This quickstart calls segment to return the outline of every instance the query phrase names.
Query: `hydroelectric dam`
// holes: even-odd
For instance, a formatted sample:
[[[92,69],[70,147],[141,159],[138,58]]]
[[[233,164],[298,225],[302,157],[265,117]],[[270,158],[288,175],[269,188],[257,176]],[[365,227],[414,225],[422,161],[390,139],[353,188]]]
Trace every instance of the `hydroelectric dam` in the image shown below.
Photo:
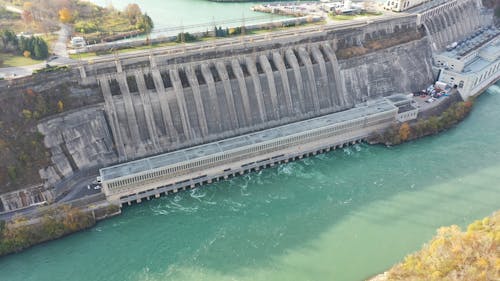
[[[446,3],[446,10],[439,7],[417,14],[402,14],[340,24],[289,29],[268,35],[251,36],[113,56],[75,64],[62,80],[47,74],[47,82],[39,91],[53,91],[62,85],[71,91],[71,97],[81,102],[81,107],[44,119],[38,125],[38,131],[44,135],[44,142],[51,154],[51,163],[39,172],[47,189],[82,172],[100,169],[104,193],[111,202],[121,204],[209,182],[247,171],[258,169],[362,140],[372,133],[399,121],[415,118],[419,110],[404,111],[409,103],[402,95],[424,89],[437,80],[441,69],[434,61],[435,56],[456,40],[464,40],[478,30],[492,25],[492,13],[483,8],[479,0],[456,0]],[[498,71],[488,71],[488,83],[498,80]],[[9,91],[13,93],[23,86],[12,84]]]

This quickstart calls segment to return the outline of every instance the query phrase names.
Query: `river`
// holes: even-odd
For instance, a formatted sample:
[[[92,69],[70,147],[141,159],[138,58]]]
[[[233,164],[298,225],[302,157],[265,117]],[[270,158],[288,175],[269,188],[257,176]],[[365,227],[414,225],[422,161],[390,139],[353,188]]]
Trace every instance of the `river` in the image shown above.
[[[423,243],[432,237],[439,226],[455,224],[463,226],[500,208],[500,193],[498,187],[500,180],[500,124],[497,119],[500,106],[500,87],[494,86],[479,98],[470,116],[455,128],[436,136],[389,148],[362,144],[203,187],[198,189],[124,208],[122,215],[102,222],[92,229],[62,239],[37,246],[21,253],[0,259],[1,280],[16,281],[101,280],[106,281],[207,280],[361,280],[386,269],[409,253],[419,249]]]
[[[203,0],[147,0],[143,1],[125,0],[92,0],[90,1],[105,7],[110,5],[121,10],[125,8],[127,4],[134,3],[138,3],[143,11],[150,15],[155,25],[152,36],[177,34],[178,32],[185,31],[191,32],[213,30],[214,24],[223,28],[245,25],[274,21],[288,17],[251,11],[250,7],[259,3],[220,3]]]

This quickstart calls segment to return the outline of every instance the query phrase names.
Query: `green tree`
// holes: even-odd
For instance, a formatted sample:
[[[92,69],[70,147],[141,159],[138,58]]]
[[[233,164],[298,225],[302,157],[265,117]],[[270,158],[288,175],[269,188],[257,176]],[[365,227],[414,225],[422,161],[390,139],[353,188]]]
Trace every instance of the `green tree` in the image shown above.
[[[183,33],[179,33],[177,36],[177,40],[176,41],[177,43],[186,42],[191,42],[196,41],[196,37],[187,32]]]
[[[33,47],[33,51],[32,54],[34,59],[43,59],[47,58],[49,54],[48,47],[47,43],[42,38],[38,37],[34,37]]]
[[[140,19],[138,23],[137,24],[137,28],[140,29],[149,34],[152,30],[154,28],[154,24],[151,18],[146,14],[144,14]]]

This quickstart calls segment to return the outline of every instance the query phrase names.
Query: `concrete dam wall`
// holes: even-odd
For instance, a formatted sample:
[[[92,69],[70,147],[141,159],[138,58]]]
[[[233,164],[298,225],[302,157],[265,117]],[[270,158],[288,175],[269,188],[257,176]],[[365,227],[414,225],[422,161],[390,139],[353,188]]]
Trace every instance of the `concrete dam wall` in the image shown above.
[[[133,59],[86,67],[82,76],[88,81],[96,80],[100,86],[105,100],[104,107],[116,148],[119,160],[124,161],[245,133],[352,108],[357,104],[372,98],[403,92],[421,89],[433,80],[431,68],[431,51],[427,40],[417,26],[415,16],[411,16],[342,30],[295,36],[282,41],[255,44],[224,51],[181,55],[176,57],[160,56]],[[411,40],[378,49],[365,48],[364,43],[385,42],[412,33]],[[337,58],[338,50],[363,47],[365,54]]]
[[[464,39],[473,32],[484,26],[493,24],[493,17],[492,12],[484,9],[481,0],[453,0],[434,8],[420,14],[417,20],[418,23],[424,25],[432,43],[433,50],[438,52],[443,50],[450,44]]]

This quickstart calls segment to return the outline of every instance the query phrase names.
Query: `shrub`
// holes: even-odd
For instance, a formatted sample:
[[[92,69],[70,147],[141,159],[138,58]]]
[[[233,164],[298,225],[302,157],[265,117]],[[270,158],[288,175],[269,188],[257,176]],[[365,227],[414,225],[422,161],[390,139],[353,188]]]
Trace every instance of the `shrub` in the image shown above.
[[[458,102],[452,105],[439,116],[433,116],[425,120],[419,120],[411,124],[406,123],[394,125],[390,128],[373,136],[372,141],[382,143],[389,145],[395,145],[413,139],[428,135],[435,134],[451,127],[466,117],[472,108],[473,104],[473,99],[465,102]]]
[[[192,42],[197,40],[197,38],[193,35],[187,32],[183,33],[179,33],[177,36],[176,42],[178,43],[185,42]]]
[[[84,213],[77,208],[66,206],[61,206],[47,211],[42,217],[39,223],[30,224],[22,217],[18,217],[7,224],[4,222],[0,221],[0,255],[16,252],[35,244],[45,241],[52,240],[73,232],[85,229],[93,225],[95,221],[92,215],[88,213]]]
[[[500,239],[500,211],[498,211],[490,217],[475,221],[469,225],[466,232],[462,232],[459,227],[455,225],[438,229],[437,234],[422,250],[414,254],[407,256],[404,261],[391,269],[388,273],[388,280],[465,280],[497,280],[498,276],[498,250]]]
[[[92,33],[96,32],[100,30],[96,22],[84,21],[80,21],[76,23],[75,22],[74,29],[77,31],[85,34]]]

